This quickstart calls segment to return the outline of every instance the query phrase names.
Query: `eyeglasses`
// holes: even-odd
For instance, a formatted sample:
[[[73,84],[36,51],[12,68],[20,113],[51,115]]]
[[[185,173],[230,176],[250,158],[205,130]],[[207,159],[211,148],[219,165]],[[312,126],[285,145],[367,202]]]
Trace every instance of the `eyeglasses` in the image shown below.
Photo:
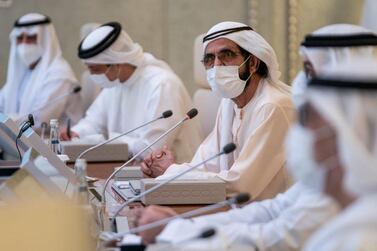
[[[215,65],[214,64],[216,57],[223,63],[226,65],[227,64],[233,61],[238,55],[243,55],[239,52],[233,52],[232,50],[226,49],[216,54],[206,54],[201,61],[205,67],[206,69],[211,68]]]

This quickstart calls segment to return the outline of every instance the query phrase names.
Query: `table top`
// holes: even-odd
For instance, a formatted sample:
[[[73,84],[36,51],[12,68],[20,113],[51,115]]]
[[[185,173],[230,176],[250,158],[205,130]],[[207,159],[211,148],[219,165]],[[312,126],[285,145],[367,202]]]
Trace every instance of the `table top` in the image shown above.
[[[125,162],[91,162],[87,163],[87,175],[91,177],[94,177],[100,179],[107,179],[111,174],[114,170],[114,168],[121,166]],[[75,163],[69,163],[68,166],[72,168],[73,168],[74,164]]]

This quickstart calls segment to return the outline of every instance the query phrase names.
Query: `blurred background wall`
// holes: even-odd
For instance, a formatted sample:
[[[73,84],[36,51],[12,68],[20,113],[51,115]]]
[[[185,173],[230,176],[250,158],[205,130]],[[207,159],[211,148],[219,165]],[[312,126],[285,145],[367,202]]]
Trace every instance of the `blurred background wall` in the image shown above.
[[[335,23],[360,23],[363,10],[364,0],[246,0],[0,0],[0,8],[0,86],[5,82],[9,48],[9,40],[8,36],[16,19],[29,12],[40,12],[51,17],[55,26],[65,58],[70,62],[79,78],[84,68],[77,56],[77,46],[80,40],[79,32],[82,25],[89,22],[97,22],[102,23],[115,20],[121,22],[124,28],[136,42],[140,43],[145,50],[168,62],[175,71],[183,80],[191,95],[196,89],[193,78],[193,43],[196,36],[207,31],[210,27],[218,22],[228,20],[243,22],[250,24],[270,42],[277,52],[282,73],[282,80],[289,82],[296,73],[300,66],[298,55],[298,49],[299,43],[305,34],[325,25]]]

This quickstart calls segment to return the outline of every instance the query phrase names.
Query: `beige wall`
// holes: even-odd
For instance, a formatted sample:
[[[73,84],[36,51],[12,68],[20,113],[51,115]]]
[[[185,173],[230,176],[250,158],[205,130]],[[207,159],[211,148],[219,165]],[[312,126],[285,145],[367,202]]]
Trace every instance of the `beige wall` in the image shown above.
[[[288,21],[289,2],[295,2],[290,0],[172,0],[13,0],[13,5],[9,8],[0,9],[0,85],[4,83],[8,57],[9,46],[8,35],[16,18],[28,12],[40,12],[51,16],[55,25],[65,57],[70,62],[78,76],[84,68],[76,56],[80,28],[84,23],[96,21],[101,23],[114,20],[120,21],[133,39],[141,44],[145,50],[168,62],[182,79],[191,93],[196,89],[192,74],[192,47],[194,39],[197,35],[204,32],[211,26],[219,21],[230,20],[248,23],[248,8],[253,1],[257,3],[257,29],[271,44],[275,48],[283,75],[283,80],[288,81]],[[295,0],[298,2],[297,29],[298,40],[295,51],[297,51],[299,42],[305,34],[327,24],[344,22],[359,23],[363,2],[362,0]]]
[[[288,23],[289,3],[297,2],[297,13],[294,17],[297,21],[296,30],[297,41],[294,44],[294,52],[298,53],[299,44],[305,35],[323,26],[336,23],[350,23],[359,24],[361,19],[363,3],[365,2],[362,0],[278,0],[257,0],[258,11],[258,22],[257,29],[271,44],[276,51],[282,73],[282,80],[290,83],[288,76],[288,68],[289,62],[288,53]],[[294,74],[301,68],[301,62],[298,55],[298,60],[294,64]]]
[[[81,25],[93,21],[101,23],[114,20],[120,21],[132,38],[143,46],[145,50],[167,61],[184,81],[191,94],[195,88],[192,75],[192,47],[194,39],[198,34],[205,32],[212,25],[223,20],[233,20],[247,22],[247,0],[232,0],[230,5],[230,0],[13,0],[13,5],[9,8],[0,9],[0,85],[4,84],[8,58],[9,46],[8,35],[15,19],[28,12],[40,12],[48,15],[52,18],[59,37],[65,58],[70,62],[78,76],[84,68],[76,56],[77,46],[79,42],[79,32]]]

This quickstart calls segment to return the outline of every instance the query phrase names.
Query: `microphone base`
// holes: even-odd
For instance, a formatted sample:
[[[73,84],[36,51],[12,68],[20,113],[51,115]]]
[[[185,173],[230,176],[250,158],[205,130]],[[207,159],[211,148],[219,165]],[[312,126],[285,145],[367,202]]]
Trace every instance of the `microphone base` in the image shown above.
[[[146,248],[146,246],[142,244],[128,244],[120,246],[120,250],[123,251],[144,251]]]
[[[152,192],[142,197],[141,200],[145,205],[176,205],[199,204],[207,205],[217,203],[226,200],[226,183],[218,178],[201,179],[181,179],[175,180],[163,186],[157,191]],[[164,182],[164,180],[148,179],[142,179],[140,185],[142,193]]]

